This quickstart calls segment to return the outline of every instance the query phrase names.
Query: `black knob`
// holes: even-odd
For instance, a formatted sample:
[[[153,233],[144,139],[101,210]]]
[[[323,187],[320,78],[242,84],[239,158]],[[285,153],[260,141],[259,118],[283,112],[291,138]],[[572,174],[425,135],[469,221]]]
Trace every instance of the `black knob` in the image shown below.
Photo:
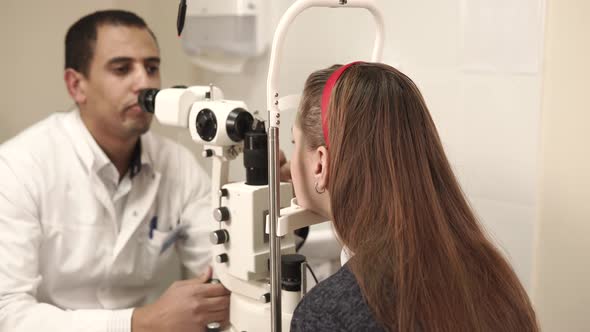
[[[210,235],[210,239],[213,244],[221,244],[225,243],[229,241],[229,233],[224,229],[218,229],[220,230],[213,231]]]
[[[207,150],[204,150],[202,155],[207,158],[213,156],[213,150],[209,149],[205,149]]]
[[[228,255],[224,253],[225,254],[221,254],[217,256],[216,257],[216,262],[219,263],[224,263],[228,262]]]
[[[207,328],[206,331],[209,332],[219,332],[221,331],[221,327],[220,323],[216,322],[212,322],[212,323],[207,324]]]
[[[220,197],[227,197],[229,194],[228,190],[225,188],[223,188],[218,191],[219,198]]]
[[[214,208],[213,215],[215,220],[219,222],[225,221],[229,220],[230,216],[230,213],[228,208],[226,207],[220,207],[215,209]]]
[[[270,302],[271,298],[270,293],[266,293],[262,295],[259,299],[259,301],[263,303],[267,303]]]

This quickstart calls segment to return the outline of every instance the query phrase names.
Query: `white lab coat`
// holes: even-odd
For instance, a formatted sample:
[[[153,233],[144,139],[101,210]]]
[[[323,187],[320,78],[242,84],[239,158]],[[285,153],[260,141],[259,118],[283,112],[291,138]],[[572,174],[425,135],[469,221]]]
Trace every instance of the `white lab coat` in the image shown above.
[[[149,133],[142,136],[142,169],[132,180],[132,184],[120,222],[121,230],[117,225],[116,212],[108,190],[96,173],[97,159],[90,146],[88,138],[95,144],[80,118],[78,111],[54,114],[0,146],[0,332],[17,331],[129,331],[133,307],[140,305],[158,289],[157,281],[166,274],[165,266],[177,255],[188,270],[196,274],[201,273],[209,262],[209,246],[208,233],[214,224],[209,203],[209,179],[188,150],[173,142]],[[160,255],[163,242],[179,225],[187,225],[185,240],[180,239]],[[150,222],[156,215],[158,224],[150,239]]]

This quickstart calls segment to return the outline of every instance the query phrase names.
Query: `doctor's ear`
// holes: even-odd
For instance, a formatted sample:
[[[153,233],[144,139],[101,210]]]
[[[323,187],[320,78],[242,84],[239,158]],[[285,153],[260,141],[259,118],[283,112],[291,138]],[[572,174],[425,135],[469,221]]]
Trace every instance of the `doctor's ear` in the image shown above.
[[[314,177],[317,184],[319,188],[326,188],[328,184],[329,178],[329,164],[328,151],[325,146],[320,146],[315,150],[314,163],[315,163],[314,168]]]
[[[71,68],[67,68],[64,73],[64,80],[69,94],[76,103],[77,104],[82,104],[86,101],[85,84],[85,79],[83,75],[77,71]]]

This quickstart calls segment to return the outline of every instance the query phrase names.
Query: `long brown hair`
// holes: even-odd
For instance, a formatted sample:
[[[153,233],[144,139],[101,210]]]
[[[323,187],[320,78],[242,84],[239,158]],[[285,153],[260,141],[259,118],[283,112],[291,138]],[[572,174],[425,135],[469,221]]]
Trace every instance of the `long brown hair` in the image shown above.
[[[394,68],[383,64],[361,63],[348,68],[333,88],[328,112],[329,164],[328,182],[334,226],[343,243],[355,254],[349,265],[359,284],[366,301],[379,322],[389,331],[538,331],[534,310],[526,293],[510,265],[486,237],[467,201],[445,155],[438,133],[421,94],[412,80]],[[328,78],[339,66],[315,72],[307,79],[296,123],[302,131],[307,145],[312,149],[325,145],[321,124],[320,102],[323,88]]]

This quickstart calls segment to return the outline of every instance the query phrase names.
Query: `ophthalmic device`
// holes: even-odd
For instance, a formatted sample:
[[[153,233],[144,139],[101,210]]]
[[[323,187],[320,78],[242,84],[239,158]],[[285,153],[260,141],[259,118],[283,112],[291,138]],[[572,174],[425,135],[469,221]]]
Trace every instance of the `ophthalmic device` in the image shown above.
[[[140,91],[139,102],[144,110],[153,113],[159,122],[188,129],[193,140],[203,146],[203,155],[212,159],[212,186],[211,203],[213,216],[218,225],[210,236],[214,254],[214,270],[221,283],[232,292],[230,304],[230,331],[269,331],[270,314],[270,254],[269,247],[270,237],[266,225],[269,210],[268,161],[268,138],[264,122],[255,119],[243,102],[223,99],[223,92],[216,86],[193,86],[158,90],[150,89]],[[279,184],[281,198],[280,205],[283,209],[283,223],[293,223],[293,227],[283,227],[281,236],[282,276],[281,289],[283,300],[283,329],[288,330],[292,313],[305,291],[305,257],[295,253],[294,229],[321,222],[326,220],[299,207],[293,198],[291,183]],[[228,163],[243,152],[246,181],[228,183]],[[214,323],[210,330],[215,331]]]
[[[212,185],[211,202],[212,212],[217,225],[210,237],[213,244],[214,269],[221,283],[232,292],[230,299],[230,324],[228,332],[288,331],[293,312],[305,291],[305,257],[295,253],[294,230],[328,220],[298,206],[290,184],[279,182],[279,159],[280,100],[277,85],[279,74],[279,62],[284,38],[289,26],[298,14],[311,7],[354,8],[367,8],[376,20],[377,30],[372,57],[372,61],[380,61],[384,36],[383,17],[372,0],[300,0],[294,3],[281,18],[274,35],[267,82],[267,95],[268,119],[266,123],[254,118],[244,102],[224,99],[222,90],[214,85],[142,90],[138,102],[145,111],[153,113],[158,121],[164,124],[188,129],[193,140],[203,146],[203,155],[212,159]],[[244,153],[244,166],[246,170],[246,180],[242,182],[228,183],[229,162],[237,157],[240,153]],[[187,4],[182,0],[179,12],[179,21],[183,22]],[[219,331],[219,325],[210,324],[209,331]]]

